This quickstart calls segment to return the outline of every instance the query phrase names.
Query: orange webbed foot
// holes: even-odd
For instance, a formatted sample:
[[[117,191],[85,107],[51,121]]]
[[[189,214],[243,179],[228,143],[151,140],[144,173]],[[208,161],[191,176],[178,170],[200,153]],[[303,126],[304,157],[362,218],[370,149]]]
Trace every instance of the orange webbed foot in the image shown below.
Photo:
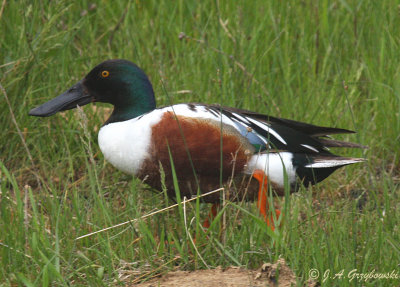
[[[204,228],[209,228],[211,224],[211,222],[216,216],[218,211],[219,205],[219,203],[214,203],[211,208],[207,219],[205,220],[204,220],[203,224],[202,224]]]
[[[258,199],[257,206],[260,212],[267,224],[273,231],[275,230],[275,226],[274,222],[278,220],[281,215],[280,211],[276,209],[275,212],[275,221],[274,219],[274,215],[272,214],[268,217],[269,206],[268,201],[267,190],[268,192],[268,182],[267,177],[263,171],[261,170],[256,170],[253,172],[253,176],[259,183]]]

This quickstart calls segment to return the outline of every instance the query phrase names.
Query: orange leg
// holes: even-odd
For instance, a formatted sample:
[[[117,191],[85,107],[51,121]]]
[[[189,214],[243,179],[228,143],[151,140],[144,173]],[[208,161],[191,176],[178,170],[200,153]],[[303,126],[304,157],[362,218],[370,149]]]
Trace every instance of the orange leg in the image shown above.
[[[267,177],[263,171],[261,170],[255,170],[253,174],[253,176],[259,183],[258,199],[257,206],[261,214],[269,227],[273,230],[275,229],[273,214],[268,219],[268,212],[269,208],[267,192],[268,190],[268,184]],[[281,212],[279,210],[275,210],[276,220],[280,217]]]
[[[208,228],[209,228],[211,223],[212,219],[216,217],[219,206],[219,203],[214,203],[212,206],[207,219],[203,222],[203,227]]]

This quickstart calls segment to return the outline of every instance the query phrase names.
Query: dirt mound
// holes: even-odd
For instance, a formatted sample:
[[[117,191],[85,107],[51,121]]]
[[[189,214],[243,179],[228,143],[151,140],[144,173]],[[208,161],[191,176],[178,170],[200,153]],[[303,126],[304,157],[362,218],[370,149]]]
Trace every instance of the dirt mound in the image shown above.
[[[248,270],[238,267],[229,267],[224,269],[220,267],[208,270],[188,271],[173,271],[147,282],[135,285],[127,285],[129,286],[152,287],[160,286],[165,287],[179,286],[184,287],[238,287],[242,287],[272,286],[287,287],[292,286],[296,286],[296,278],[293,272],[286,264],[285,259],[280,259],[274,264],[266,263],[258,270]]]

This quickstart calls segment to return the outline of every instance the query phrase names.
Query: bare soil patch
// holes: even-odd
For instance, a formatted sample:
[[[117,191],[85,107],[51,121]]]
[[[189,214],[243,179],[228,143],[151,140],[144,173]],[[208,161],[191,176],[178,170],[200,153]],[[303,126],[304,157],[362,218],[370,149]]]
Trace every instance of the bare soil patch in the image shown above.
[[[140,284],[126,285],[129,286],[152,287],[160,286],[165,287],[179,286],[184,287],[241,287],[250,287],[266,286],[283,287],[296,286],[296,278],[294,273],[286,264],[285,259],[279,259],[275,264],[266,263],[258,270],[248,270],[238,267],[233,267],[223,268],[219,267],[215,269],[191,271],[176,271],[170,272],[162,276]]]

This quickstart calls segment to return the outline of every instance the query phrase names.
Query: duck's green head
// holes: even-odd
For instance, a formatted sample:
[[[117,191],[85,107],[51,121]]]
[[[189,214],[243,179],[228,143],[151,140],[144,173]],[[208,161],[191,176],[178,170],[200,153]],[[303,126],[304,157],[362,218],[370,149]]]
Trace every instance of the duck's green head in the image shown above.
[[[91,102],[104,102],[114,105],[114,110],[107,123],[127,120],[136,117],[152,110],[156,107],[153,89],[151,84],[145,73],[137,66],[131,62],[126,60],[108,60],[98,65],[89,72],[83,79],[59,96],[42,105],[31,110],[28,115],[45,117],[50,116],[60,111],[63,111],[85,105]]]

